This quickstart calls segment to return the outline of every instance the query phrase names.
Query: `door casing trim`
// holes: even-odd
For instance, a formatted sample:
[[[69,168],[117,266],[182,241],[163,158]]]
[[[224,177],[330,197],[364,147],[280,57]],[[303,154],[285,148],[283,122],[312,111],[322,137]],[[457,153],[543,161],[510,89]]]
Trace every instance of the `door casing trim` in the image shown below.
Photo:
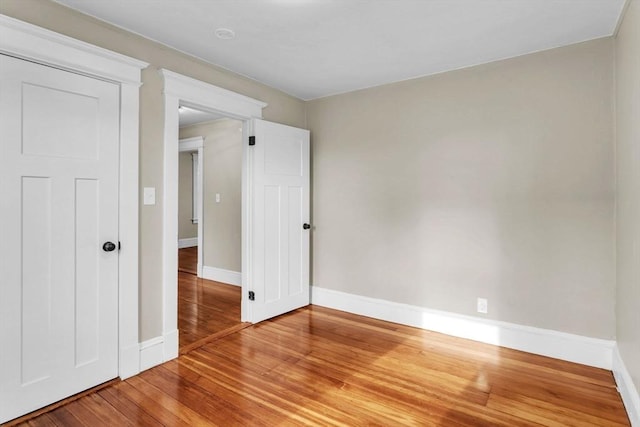
[[[250,266],[250,233],[249,226],[250,202],[248,137],[251,131],[251,119],[262,119],[262,110],[268,105],[264,102],[164,69],[158,70],[164,81],[164,158],[163,191],[163,316],[162,336],[172,338],[164,340],[163,363],[178,356],[177,299],[177,276],[178,266],[177,262],[178,240],[178,173],[179,125],[178,106],[183,105],[200,110],[220,114],[243,122],[242,173],[242,288],[241,321],[251,321],[251,315],[246,292],[249,288]]]

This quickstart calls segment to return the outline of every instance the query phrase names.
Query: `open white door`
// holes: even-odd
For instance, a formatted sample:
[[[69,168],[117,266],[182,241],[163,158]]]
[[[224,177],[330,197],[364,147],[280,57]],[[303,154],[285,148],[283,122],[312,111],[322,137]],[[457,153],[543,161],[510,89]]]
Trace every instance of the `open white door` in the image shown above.
[[[0,250],[0,423],[9,420],[116,377],[118,373],[118,191],[120,89],[118,85],[22,60],[0,54],[0,235],[3,241]]]
[[[251,194],[250,223],[251,228],[249,290],[250,319],[254,323],[276,316],[309,304],[310,297],[309,276],[310,224],[310,131],[255,119],[253,123],[254,145],[249,147],[250,189]]]

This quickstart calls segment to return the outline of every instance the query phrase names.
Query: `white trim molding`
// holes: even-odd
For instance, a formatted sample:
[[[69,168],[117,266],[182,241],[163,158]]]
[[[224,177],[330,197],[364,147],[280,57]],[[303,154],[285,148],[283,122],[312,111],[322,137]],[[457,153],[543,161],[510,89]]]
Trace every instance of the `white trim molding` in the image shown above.
[[[191,152],[196,151],[204,147],[204,139],[202,136],[200,136],[182,139],[179,140],[179,152]]]
[[[98,76],[113,81],[137,86],[141,86],[140,70],[147,67],[148,63],[47,30],[4,15],[0,15],[0,51],[7,54],[34,61],[43,64],[92,76]]]
[[[247,144],[250,128],[249,122],[254,118],[262,118],[262,110],[267,104],[240,94],[164,69],[159,71],[164,81],[164,126],[163,217],[163,257],[162,268],[163,310],[163,335],[167,336],[177,330],[177,280],[178,220],[178,191],[179,127],[178,106],[182,105],[208,112],[215,112],[224,116],[243,121],[243,142],[242,189],[242,258],[243,272],[246,276],[249,255],[247,243],[249,234],[248,223],[248,167]],[[241,304],[241,321],[249,320],[247,292],[242,292],[243,296]],[[165,342],[165,354],[178,354],[178,344],[177,339],[169,343]],[[199,244],[198,269],[202,270],[202,245]],[[202,221],[199,221],[199,238],[202,238]],[[168,346],[175,346],[170,352]],[[242,281],[244,287],[248,285]]]
[[[160,72],[164,79],[165,84],[164,89],[164,94],[182,100],[181,105],[185,105],[199,109],[203,107],[208,111],[220,112],[224,115],[242,119],[255,118],[262,118],[262,111],[268,104],[246,96],[188,77],[162,68]]]
[[[121,87],[120,169],[119,226],[119,239],[120,243],[119,258],[119,340],[120,352],[119,375],[122,380],[139,373],[139,360],[126,356],[138,353],[126,349],[132,349],[139,344],[139,207],[140,200],[139,181],[139,88],[134,85],[123,85]]]
[[[635,386],[632,378],[628,371],[619,351],[620,350],[616,344],[613,354],[613,365],[612,369],[617,386],[631,423],[632,427],[640,427],[640,395],[638,390]]]
[[[312,304],[397,323],[500,346],[610,370],[612,365],[614,341],[593,338],[550,330],[497,321],[488,320],[420,307],[345,293],[316,286],[312,286],[311,300]]]
[[[124,379],[139,373],[139,299],[138,272],[139,262],[139,88],[142,84],[141,71],[148,63],[77,40],[4,15],[0,15],[0,53],[69,71],[113,82],[120,85],[120,107],[119,238],[122,247],[119,253],[118,282],[119,362],[118,375]]]
[[[140,343],[139,348],[140,356],[140,372],[147,370],[164,362],[163,351],[163,344],[164,342],[163,337],[156,337]]]
[[[178,242],[178,247],[179,249],[198,246],[198,237],[193,237],[195,238],[189,238],[179,239]]]
[[[164,334],[163,341],[163,362],[165,362],[178,357],[179,347],[179,332],[177,328]]]
[[[150,339],[140,343],[139,348],[140,372],[151,368],[157,366],[178,356],[178,339],[179,333],[177,329],[167,334]]]
[[[242,276],[241,272],[239,272],[208,266],[202,266],[202,278],[227,284],[238,286],[242,286]]]

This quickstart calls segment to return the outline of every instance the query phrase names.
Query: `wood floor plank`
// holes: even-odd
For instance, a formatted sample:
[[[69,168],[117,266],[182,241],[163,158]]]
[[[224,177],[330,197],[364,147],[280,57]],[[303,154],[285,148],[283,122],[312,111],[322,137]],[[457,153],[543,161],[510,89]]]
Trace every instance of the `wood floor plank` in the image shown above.
[[[282,412],[271,407],[246,398],[241,390],[235,390],[226,386],[224,383],[219,383],[214,374],[209,375],[208,371],[199,369],[197,365],[193,365],[180,362],[170,362],[164,365],[163,368],[174,373],[177,377],[189,379],[195,386],[200,388],[208,393],[223,399],[238,408],[239,413],[249,413],[262,420],[269,420],[273,421],[273,425],[279,425],[286,422],[288,419]]]
[[[507,397],[492,393],[486,407],[496,409],[504,413],[515,414],[522,418],[530,420],[544,425],[559,426],[619,426],[625,425],[605,418],[601,416],[592,415],[583,411],[579,411],[566,408],[564,405],[560,406],[552,404],[515,393]]]
[[[112,387],[98,392],[99,395],[115,409],[122,413],[122,415],[132,422],[134,425],[138,426],[149,427],[161,425],[160,421],[156,419],[150,414],[145,411],[141,406],[131,400],[122,392],[121,392],[119,387]]]
[[[266,425],[258,421],[252,414],[245,413],[241,414],[238,413],[237,409],[226,401],[208,393],[203,393],[202,389],[196,386],[189,381],[183,378],[176,378],[171,372],[164,369],[156,369],[143,373],[140,377],[149,384],[168,396],[191,410],[199,416],[205,418],[207,422],[215,424],[224,424],[230,426],[243,425],[243,423],[251,425]]]
[[[67,405],[60,407],[49,413],[49,414],[56,424],[60,426],[65,426],[74,427],[87,426],[82,421],[75,413],[74,408],[72,404],[67,404]],[[40,422],[41,416],[40,416],[32,420],[33,425],[40,426]]]
[[[434,383],[445,384],[450,393],[456,396],[460,394],[460,390],[466,387],[467,391],[465,398],[474,399],[482,403],[486,402],[486,385],[481,384],[476,387],[474,380],[475,373],[465,373],[459,369],[445,371],[437,369],[429,369],[429,360],[422,356],[413,360],[408,357],[394,356],[394,349],[388,348],[384,350],[384,358],[379,357],[379,352],[362,349],[359,353],[354,353],[352,347],[328,339],[326,344],[322,347],[322,342],[316,342],[316,355],[322,349],[327,356],[320,355],[320,363],[326,362],[328,368],[343,360],[348,360],[348,364],[344,368],[347,373],[353,371],[353,367],[357,366],[370,372],[375,372],[371,368],[376,365],[383,371],[382,375],[392,372],[395,380],[411,384]],[[471,390],[477,390],[476,397],[471,396]],[[455,371],[455,375],[450,374]]]
[[[262,426],[268,426],[272,425],[269,420],[273,418],[272,413],[256,411],[257,407],[251,408],[254,410],[248,410],[245,399],[233,399],[225,398],[226,395],[219,396],[207,388],[202,386],[202,380],[200,375],[196,375],[195,381],[191,381],[172,370],[166,367],[159,370],[161,380],[166,383],[170,383],[179,379],[182,381],[187,381],[189,392],[193,394],[193,401],[201,412],[200,405],[197,404],[200,399],[207,401],[210,406],[211,415],[206,418],[217,423],[224,424]]]
[[[305,366],[301,361],[292,367],[288,366],[269,372],[266,376],[283,387],[298,395],[302,395],[316,400],[331,408],[334,416],[343,419],[351,419],[348,423],[361,424],[381,423],[388,425],[400,422],[404,424],[436,425],[433,420],[433,415],[445,416],[447,409],[442,405],[431,405],[428,412],[414,410],[425,402],[415,395],[411,395],[409,400],[406,395],[399,399],[395,398],[391,389],[385,388],[382,393],[373,387],[359,387],[347,379],[343,380],[336,379],[327,369],[318,370]],[[398,414],[404,414],[400,420]]]
[[[82,406],[92,414],[97,419],[102,421],[104,420],[108,420],[115,425],[124,427],[127,426],[134,426],[135,424],[120,412],[114,408],[97,393],[94,393],[87,396],[86,398],[78,400],[78,404]]]
[[[145,412],[152,415],[158,422],[164,425],[181,426],[187,426],[190,424],[184,421],[172,408],[166,406],[160,401],[149,395],[146,390],[143,383],[139,383],[140,388],[132,386],[135,381],[132,377],[119,386],[120,391],[129,399],[141,408]]]
[[[44,413],[39,417],[38,421],[33,420],[29,420],[26,424],[30,426],[51,427],[58,427],[61,425],[56,423],[49,413]]]
[[[127,382],[139,393],[144,395],[148,403],[153,400],[156,412],[161,407],[163,412],[172,414],[175,423],[193,426],[196,425],[207,425],[208,423],[205,417],[201,416],[198,412],[193,410],[178,399],[173,399],[171,390],[160,390],[140,376],[130,378]],[[156,417],[161,419],[164,424],[165,415],[160,415]],[[174,384],[173,387],[180,387],[180,384]]]
[[[619,401],[615,399],[604,399],[580,393],[580,390],[572,387],[550,387],[545,384],[527,382],[517,379],[502,378],[498,381],[492,382],[493,384],[491,391],[492,396],[499,396],[510,398],[517,394],[533,399],[535,399],[530,402],[537,401],[545,402],[552,405],[556,408],[560,408],[577,411],[581,413],[593,415],[613,423],[624,424],[628,418],[623,407],[619,406]]]
[[[100,418],[97,414],[88,408],[92,403],[88,401],[88,397],[74,401],[67,405],[67,410],[73,414],[82,424],[86,426],[93,425],[100,425]]]
[[[214,341],[216,341],[227,336],[235,333],[252,325],[246,322],[245,322],[232,326],[226,329],[204,337],[180,348],[180,354],[185,354],[197,348],[201,347]]]
[[[215,359],[207,356],[202,352],[198,350],[182,357],[181,363],[187,364],[230,391],[239,393],[245,398],[255,403],[266,406],[294,421],[309,425],[327,424],[334,425],[342,425],[345,423],[334,421],[326,415],[327,409],[310,399],[291,394],[289,390],[266,380],[263,376],[246,375],[241,370],[228,365],[217,365]]]

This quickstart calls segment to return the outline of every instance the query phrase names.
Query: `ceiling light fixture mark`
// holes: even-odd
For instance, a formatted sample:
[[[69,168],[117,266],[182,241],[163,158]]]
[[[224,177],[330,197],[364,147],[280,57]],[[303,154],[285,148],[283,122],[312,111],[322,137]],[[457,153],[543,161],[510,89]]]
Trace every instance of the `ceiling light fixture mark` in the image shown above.
[[[215,34],[219,39],[226,40],[230,40],[235,38],[235,33],[233,30],[225,28],[219,28],[215,30]]]

